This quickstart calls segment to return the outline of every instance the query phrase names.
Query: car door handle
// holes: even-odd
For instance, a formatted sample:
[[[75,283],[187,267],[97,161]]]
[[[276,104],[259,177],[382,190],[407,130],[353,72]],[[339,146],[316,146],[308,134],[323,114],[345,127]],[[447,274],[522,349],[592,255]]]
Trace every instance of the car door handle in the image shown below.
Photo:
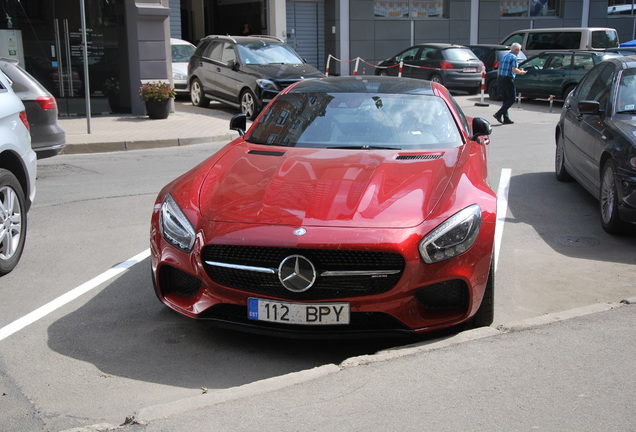
[[[221,72],[221,68],[219,67],[217,67],[216,70],[216,72],[220,73]]]

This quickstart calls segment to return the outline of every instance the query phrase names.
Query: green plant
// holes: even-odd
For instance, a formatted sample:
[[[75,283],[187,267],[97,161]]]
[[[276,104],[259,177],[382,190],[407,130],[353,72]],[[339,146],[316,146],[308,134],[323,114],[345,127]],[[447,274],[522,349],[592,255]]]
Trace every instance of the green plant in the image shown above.
[[[152,100],[156,101],[160,101],[172,99],[176,97],[176,93],[172,86],[164,82],[150,82],[142,85],[139,90],[139,95],[141,99],[146,102]]]

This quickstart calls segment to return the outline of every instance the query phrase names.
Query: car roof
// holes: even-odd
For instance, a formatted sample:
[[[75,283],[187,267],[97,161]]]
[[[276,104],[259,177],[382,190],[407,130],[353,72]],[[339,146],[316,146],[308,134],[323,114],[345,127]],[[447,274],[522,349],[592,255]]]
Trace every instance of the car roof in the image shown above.
[[[627,56],[622,56],[612,57],[604,60],[604,62],[610,62],[615,64],[623,69],[636,68],[636,55],[631,55]]]
[[[170,38],[170,41],[171,45],[194,45],[189,42],[181,39],[175,38]]]
[[[509,50],[510,46],[508,45],[494,44],[470,44],[464,46],[469,47],[480,47],[497,49],[504,50]]]
[[[468,47],[464,45],[445,43],[420,43],[413,46],[424,46],[433,47],[441,49],[454,48],[468,48]]]
[[[284,44],[284,41],[274,36],[261,35],[245,36],[214,35],[209,35],[201,40],[204,40],[216,39],[230,41],[239,44],[244,44],[264,42],[277,43]]]
[[[288,93],[304,93],[308,92],[325,93],[372,93],[433,95],[433,84],[429,81],[417,79],[392,77],[388,76],[350,76],[328,77],[324,78],[303,80],[290,89]]]

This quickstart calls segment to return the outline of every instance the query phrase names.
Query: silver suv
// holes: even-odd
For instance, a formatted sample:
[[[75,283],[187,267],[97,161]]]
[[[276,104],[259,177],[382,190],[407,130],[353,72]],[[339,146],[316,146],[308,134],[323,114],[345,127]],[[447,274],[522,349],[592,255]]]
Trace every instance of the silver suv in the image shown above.
[[[36,190],[35,186],[37,163],[36,153],[31,149],[31,142],[28,123],[24,105],[14,93],[6,76],[0,71],[0,276],[7,274],[15,268],[23,251],[27,232],[27,213],[34,199]]]

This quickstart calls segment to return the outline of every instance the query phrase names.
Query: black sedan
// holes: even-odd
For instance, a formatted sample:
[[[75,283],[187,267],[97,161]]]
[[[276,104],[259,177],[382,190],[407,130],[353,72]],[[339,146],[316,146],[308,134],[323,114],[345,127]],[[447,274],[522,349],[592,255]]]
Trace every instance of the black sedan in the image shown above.
[[[560,120],[556,128],[556,145],[555,170],[557,179],[564,182],[573,178],[599,200],[602,227],[609,233],[620,233],[636,222],[636,55],[611,59],[598,64],[585,77],[565,101]]]
[[[471,50],[464,46],[444,43],[428,43],[413,46],[380,63],[375,71],[375,75],[392,76],[398,76],[400,71],[400,64],[404,65],[401,76],[428,80],[439,83],[452,90],[462,90],[473,94],[479,92],[481,85],[483,63]]]

